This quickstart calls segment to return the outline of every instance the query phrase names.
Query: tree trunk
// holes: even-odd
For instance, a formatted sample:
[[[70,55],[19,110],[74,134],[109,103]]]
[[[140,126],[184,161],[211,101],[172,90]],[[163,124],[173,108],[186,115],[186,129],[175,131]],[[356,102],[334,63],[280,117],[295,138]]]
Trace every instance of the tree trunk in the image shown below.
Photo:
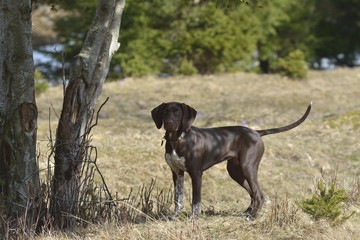
[[[62,228],[73,226],[75,218],[72,216],[77,216],[79,203],[77,202],[79,183],[79,174],[85,155],[87,144],[86,136],[94,109],[95,104],[102,91],[103,85],[108,72],[111,59],[113,55],[119,47],[118,39],[122,13],[125,4],[125,0],[100,0],[97,11],[84,43],[81,51],[72,64],[69,83],[66,87],[62,111],[58,125],[56,136],[55,155],[55,167],[52,185],[52,194],[51,198],[50,211],[54,219],[55,226]]]
[[[0,194],[1,206],[5,205],[6,212],[12,216],[19,216],[24,214],[28,210],[32,210],[36,205],[34,201],[37,200],[40,185],[39,180],[39,173],[36,156],[37,111],[34,93],[34,67],[32,53],[32,35],[31,4],[31,0],[2,0],[0,4],[0,120]]]
[[[263,45],[260,41],[258,42],[257,43],[257,49],[258,53],[259,67],[261,71],[261,73],[266,74],[268,74],[270,69],[270,64],[268,54],[265,54],[266,50],[265,51]]]

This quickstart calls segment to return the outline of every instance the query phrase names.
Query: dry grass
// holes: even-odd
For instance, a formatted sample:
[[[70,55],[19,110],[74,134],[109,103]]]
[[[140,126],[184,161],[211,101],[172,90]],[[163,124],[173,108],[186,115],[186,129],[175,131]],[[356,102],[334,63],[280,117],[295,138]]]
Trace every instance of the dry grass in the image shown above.
[[[266,149],[259,171],[259,180],[267,201],[258,220],[247,222],[238,215],[249,205],[249,198],[246,192],[228,177],[224,163],[217,165],[204,173],[202,203],[205,213],[198,221],[189,222],[184,217],[177,221],[171,222],[155,220],[140,224],[130,224],[118,225],[111,223],[96,225],[70,233],[48,233],[38,239],[248,239],[360,239],[360,193],[359,185],[360,165],[360,69],[340,69],[335,71],[323,72],[312,72],[307,81],[294,81],[274,75],[263,76],[245,73],[191,77],[127,79],[106,84],[99,105],[108,95],[111,99],[102,110],[108,118],[100,119],[99,124],[94,130],[93,143],[98,147],[99,155],[98,163],[111,190],[126,197],[131,189],[150,182],[152,178],[156,179],[158,188],[171,188],[171,173],[163,158],[163,147],[160,147],[163,131],[157,130],[150,116],[150,111],[162,102],[171,101],[185,102],[197,109],[199,113],[194,125],[204,127],[246,124],[257,129],[280,126],[292,122],[302,115],[311,100],[313,104],[313,109],[308,120],[299,127],[286,133],[264,137]],[[314,189],[314,180],[322,176],[332,176],[336,171],[339,184],[346,189],[351,197],[350,210],[358,212],[341,226],[333,227],[326,221],[314,222],[298,208],[296,202]],[[50,89],[37,99],[39,111],[39,143],[42,159],[39,165],[43,167],[47,156],[48,119],[50,102],[54,108],[51,112],[51,127],[54,134],[57,121],[54,111],[60,114],[62,91],[61,87]],[[190,180],[186,177],[186,212],[190,212]]]

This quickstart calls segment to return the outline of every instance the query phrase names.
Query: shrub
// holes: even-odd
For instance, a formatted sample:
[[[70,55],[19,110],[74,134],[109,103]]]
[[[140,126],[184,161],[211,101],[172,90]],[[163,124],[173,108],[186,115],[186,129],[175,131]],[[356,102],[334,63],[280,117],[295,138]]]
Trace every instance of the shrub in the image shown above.
[[[177,74],[186,75],[193,75],[197,73],[197,69],[193,66],[193,64],[191,60],[190,61],[186,59],[182,59],[179,66],[175,71]]]
[[[299,207],[305,212],[311,215],[314,220],[327,219],[331,221],[334,225],[339,224],[350,218],[354,213],[346,214],[344,212],[345,204],[349,201],[349,197],[344,189],[337,189],[335,181],[331,183],[329,188],[322,179],[317,184],[317,190],[315,194],[310,198],[303,198],[299,204]]]
[[[280,58],[279,61],[279,72],[291,78],[298,79],[303,79],[307,77],[308,69],[306,64],[305,59],[304,53],[300,50],[297,50],[290,52],[289,55],[284,58]]]

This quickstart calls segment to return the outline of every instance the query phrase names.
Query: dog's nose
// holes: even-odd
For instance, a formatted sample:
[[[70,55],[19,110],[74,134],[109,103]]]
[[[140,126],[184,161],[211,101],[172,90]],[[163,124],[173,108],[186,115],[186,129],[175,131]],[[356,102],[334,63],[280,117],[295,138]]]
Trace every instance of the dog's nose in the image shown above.
[[[164,120],[164,129],[168,131],[173,131],[175,126],[173,125],[175,125],[174,121],[170,120],[166,120],[165,122]]]
[[[169,120],[167,120],[163,123],[167,126],[172,126],[173,125],[173,121]]]

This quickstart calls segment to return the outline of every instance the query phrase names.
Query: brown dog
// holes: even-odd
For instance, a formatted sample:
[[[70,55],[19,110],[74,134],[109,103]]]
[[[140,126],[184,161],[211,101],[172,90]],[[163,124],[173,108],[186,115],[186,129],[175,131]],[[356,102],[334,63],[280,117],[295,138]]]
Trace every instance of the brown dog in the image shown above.
[[[311,108],[311,103],[308,107],[305,113],[300,119],[293,123],[283,127],[264,130],[255,130],[242,126],[223,127],[213,128],[201,128],[193,127],[192,124],[195,119],[197,113],[195,109],[183,103],[173,102],[162,104],[152,110],[151,114],[158,130],[163,126],[166,131],[165,136],[166,143],[165,148],[165,158],[172,171],[174,186],[174,191],[175,211],[171,218],[173,219],[177,217],[183,207],[183,194],[184,172],[188,172],[192,181],[192,211],[191,218],[198,216],[201,211],[200,205],[201,201],[201,184],[203,171],[222,161],[227,161],[227,170],[231,178],[241,185],[249,194],[252,202],[245,212],[246,215],[252,218],[256,218],[258,212],[261,208],[264,202],[264,197],[259,187],[257,174],[260,161],[264,152],[264,146],[261,136],[283,132],[289,130],[298,126],[306,119],[310,112]]]

